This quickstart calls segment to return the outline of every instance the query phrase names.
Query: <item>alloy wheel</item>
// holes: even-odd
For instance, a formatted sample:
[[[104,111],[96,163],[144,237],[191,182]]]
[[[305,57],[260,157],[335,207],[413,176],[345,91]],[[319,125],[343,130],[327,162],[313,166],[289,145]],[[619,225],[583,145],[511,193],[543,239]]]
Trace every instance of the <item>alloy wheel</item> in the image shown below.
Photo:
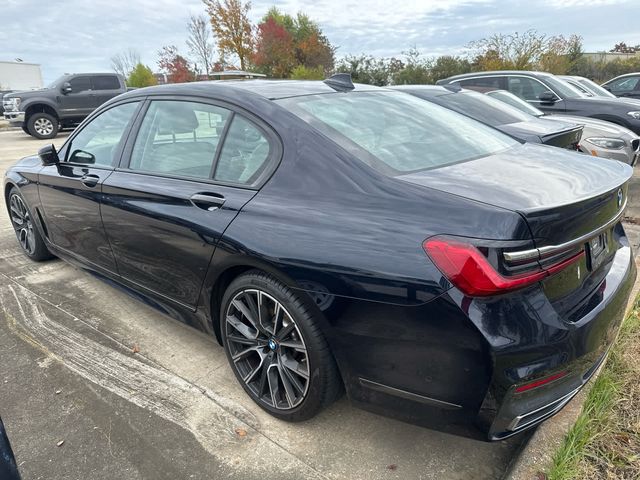
[[[33,126],[34,130],[41,136],[47,136],[53,133],[54,127],[53,123],[47,118],[39,118],[35,120]]]
[[[296,323],[281,303],[269,294],[257,289],[245,289],[236,294],[230,302],[225,315],[225,337],[230,356],[234,367],[251,393],[260,401],[270,407],[281,410],[290,410],[301,404],[307,393],[309,385],[309,365],[307,349]]]
[[[21,246],[28,254],[33,255],[35,252],[36,246],[34,228],[29,212],[21,197],[17,194],[14,193],[10,198],[10,215],[18,239]]]

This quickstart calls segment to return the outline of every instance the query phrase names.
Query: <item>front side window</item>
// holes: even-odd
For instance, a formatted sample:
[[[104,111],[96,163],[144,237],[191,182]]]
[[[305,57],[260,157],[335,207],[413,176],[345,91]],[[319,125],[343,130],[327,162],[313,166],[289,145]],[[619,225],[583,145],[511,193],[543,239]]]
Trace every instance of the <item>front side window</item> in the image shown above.
[[[515,140],[491,128],[465,116],[442,107],[401,92],[359,92],[301,96],[278,100],[278,103],[307,122],[339,145],[352,153],[360,160],[382,173],[393,176],[439,167],[497,153],[519,144]]]
[[[79,77],[75,77],[68,81],[71,86],[72,93],[79,93],[85,91],[91,90],[92,86],[90,77],[81,76]]]
[[[130,124],[139,102],[132,102],[113,107],[100,114],[89,122],[71,141],[68,147],[66,161],[71,163],[93,165],[109,167],[114,166],[116,162],[115,154],[125,132]]]
[[[626,92],[631,91],[637,88],[640,80],[640,77],[629,77],[625,78],[622,78],[614,81],[608,84],[612,92]]]
[[[226,123],[231,115],[231,111],[217,106],[195,102],[158,100],[151,102],[141,125],[132,153],[129,168],[134,170],[209,179],[211,176],[218,144]]]
[[[539,101],[540,95],[550,90],[544,85],[538,81],[527,77],[508,77],[508,90],[512,93],[521,98],[528,101]]]

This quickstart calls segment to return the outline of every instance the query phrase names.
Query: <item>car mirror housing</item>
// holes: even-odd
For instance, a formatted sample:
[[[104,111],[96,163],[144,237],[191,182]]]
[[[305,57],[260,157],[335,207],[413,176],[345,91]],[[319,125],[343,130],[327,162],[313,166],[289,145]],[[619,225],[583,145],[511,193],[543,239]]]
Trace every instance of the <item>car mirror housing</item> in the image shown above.
[[[557,97],[553,92],[549,91],[545,91],[538,96],[539,100],[544,103],[554,103],[557,101]]]
[[[70,83],[69,82],[65,82],[62,87],[61,90],[63,94],[67,94],[72,92],[72,88]]]
[[[55,165],[59,163],[59,159],[58,154],[53,144],[49,144],[38,151],[38,155],[41,161],[43,166]]]

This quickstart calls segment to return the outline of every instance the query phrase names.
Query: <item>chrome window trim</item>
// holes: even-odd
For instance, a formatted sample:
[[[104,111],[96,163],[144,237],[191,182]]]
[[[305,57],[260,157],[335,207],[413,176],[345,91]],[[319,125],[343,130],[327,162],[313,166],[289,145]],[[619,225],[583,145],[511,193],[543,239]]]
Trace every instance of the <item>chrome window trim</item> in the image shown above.
[[[518,77],[530,79],[534,80],[543,85],[546,89],[550,91],[556,95],[557,99],[556,101],[561,101],[562,99],[556,91],[548,85],[541,80],[536,77],[531,75],[513,74],[489,74],[485,75],[481,75],[471,76],[453,80],[449,83],[457,83],[466,80],[473,80],[477,79],[497,77],[502,78],[507,77],[507,87],[506,91],[512,93],[508,88],[508,77]],[[528,102],[543,103],[539,100],[528,100],[522,99]]]
[[[570,241],[557,245],[552,245],[539,248],[513,252],[503,252],[504,259],[508,262],[517,262],[535,259],[539,259],[550,254],[562,252],[585,242],[605,230],[615,225],[621,220],[627,205],[627,200],[625,197],[625,202],[616,216],[600,227],[590,232]]]

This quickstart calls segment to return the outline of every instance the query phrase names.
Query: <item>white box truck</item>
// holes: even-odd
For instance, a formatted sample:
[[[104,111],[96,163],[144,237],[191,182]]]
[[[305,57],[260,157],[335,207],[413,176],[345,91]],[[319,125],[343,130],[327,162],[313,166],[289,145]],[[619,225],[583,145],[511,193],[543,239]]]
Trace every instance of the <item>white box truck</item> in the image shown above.
[[[43,84],[41,70],[39,64],[11,61],[0,61],[0,91],[32,90],[42,88]]]

